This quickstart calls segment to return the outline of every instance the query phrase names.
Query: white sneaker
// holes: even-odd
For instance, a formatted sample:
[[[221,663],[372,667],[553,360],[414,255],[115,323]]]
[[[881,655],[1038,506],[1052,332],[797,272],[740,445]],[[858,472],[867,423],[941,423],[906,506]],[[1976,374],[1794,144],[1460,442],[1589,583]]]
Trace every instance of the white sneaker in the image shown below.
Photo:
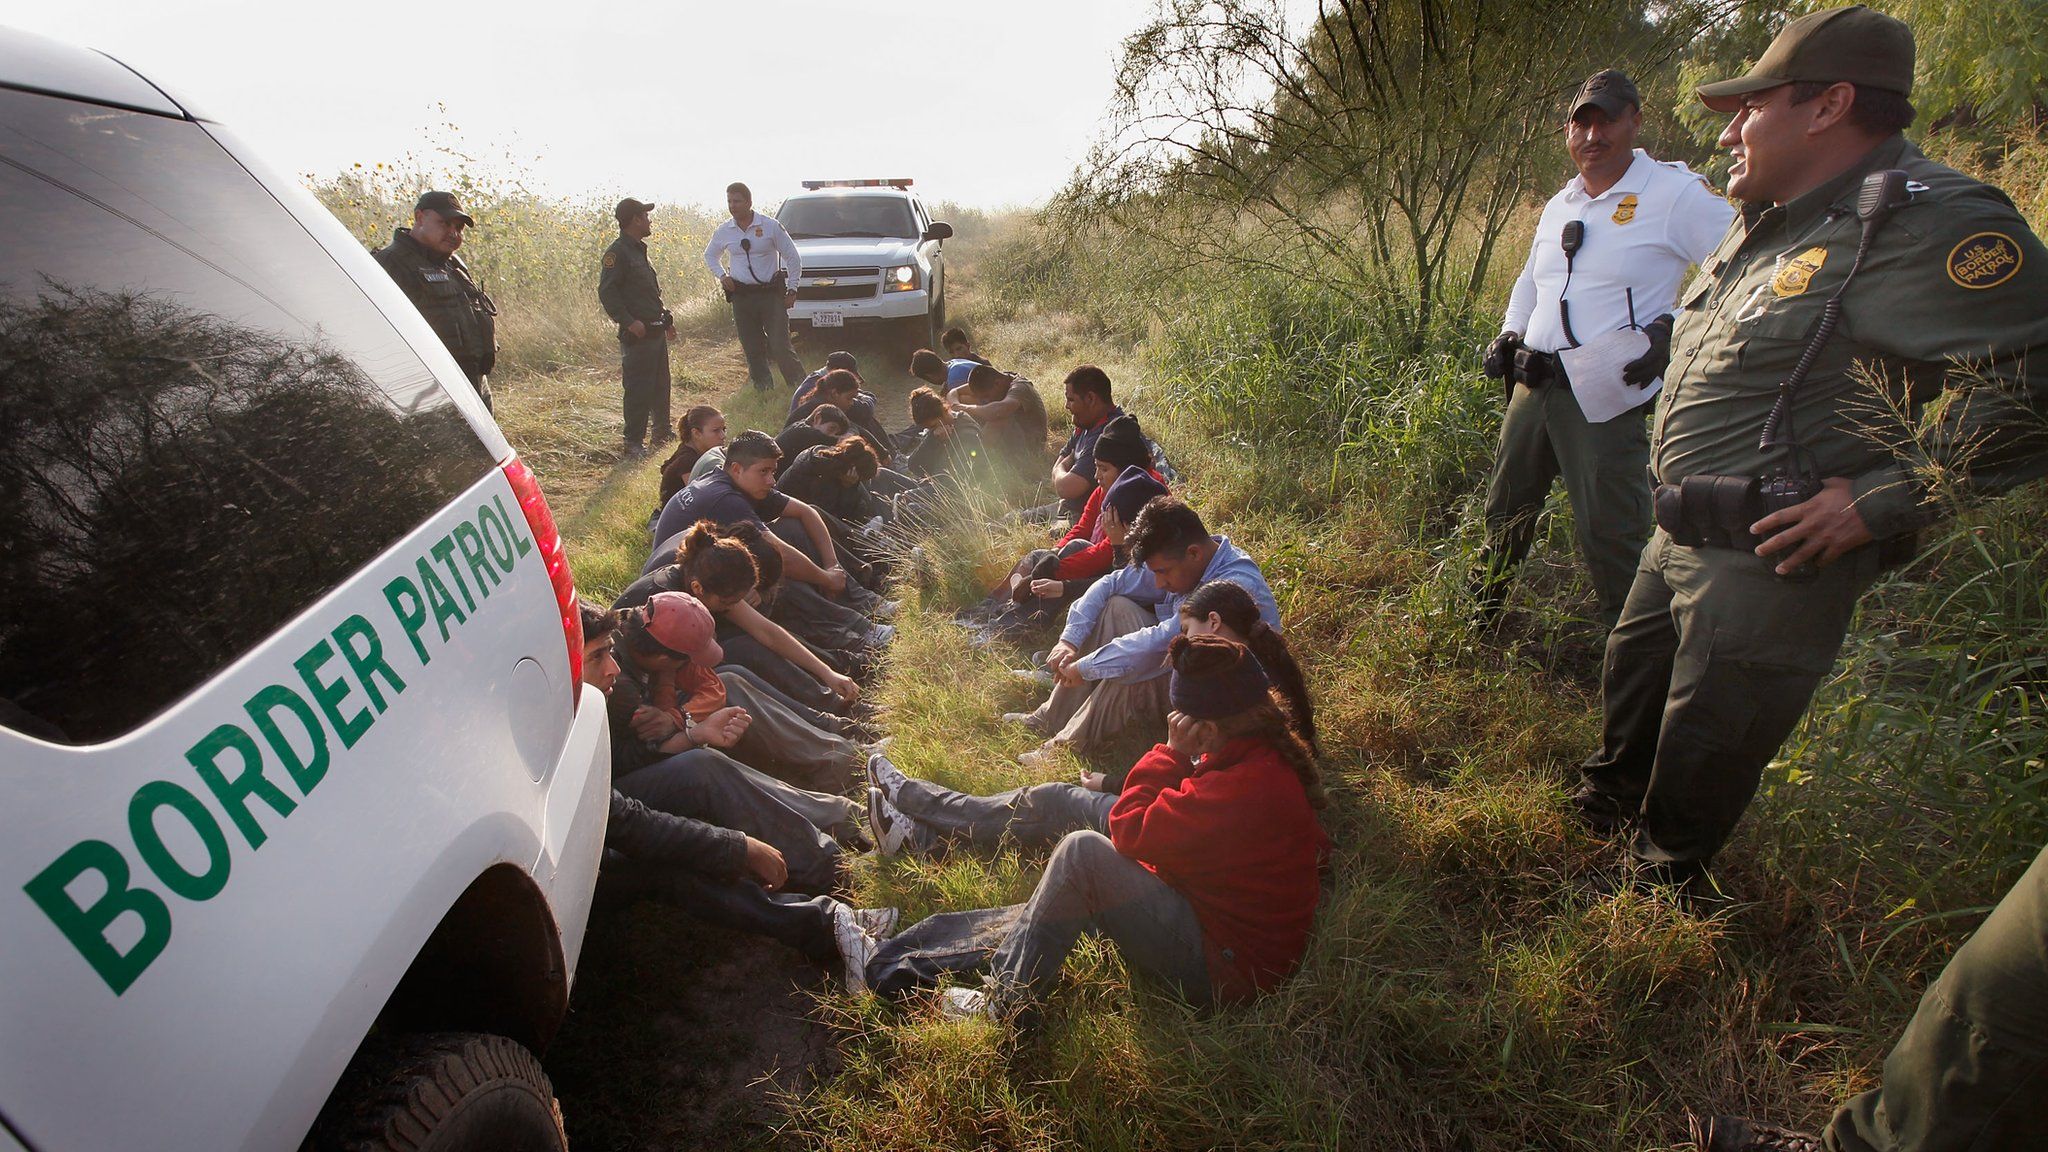
[[[889,621],[894,619],[900,607],[900,602],[893,600],[879,600],[865,613],[871,618],[878,621]]]
[[[871,787],[877,789],[892,803],[900,788],[907,782],[908,778],[886,755],[887,748],[892,738],[885,738],[871,747],[871,753],[866,762],[866,774]]]
[[[896,630],[894,626],[889,624],[874,624],[867,632],[863,638],[863,643],[868,647],[874,649],[885,648],[891,644],[896,635]]]
[[[987,994],[981,989],[955,986],[944,989],[939,1002],[939,1009],[943,1019],[966,1019],[991,1016],[991,1006]]]
[[[885,940],[894,934],[899,924],[901,915],[900,909],[893,907],[876,907],[872,908],[855,908],[852,914],[872,940],[880,941]]]
[[[835,903],[833,911],[835,943],[843,965],[843,981],[848,992],[859,993],[867,990],[865,968],[874,957],[878,949],[877,941],[866,929],[854,908],[843,903]]]
[[[893,807],[880,788],[870,787],[868,791],[868,806],[866,821],[870,837],[878,854],[886,858],[903,853],[910,838],[913,826],[911,819]]]
[[[880,532],[884,525],[884,518],[878,515],[873,517],[861,527],[860,531],[869,535],[874,535]]]
[[[1055,745],[1049,743],[1017,755],[1017,762],[1021,765],[1035,769],[1044,769],[1053,767],[1057,749]]]
[[[995,999],[980,988],[946,988],[938,997],[938,1015],[949,1021],[970,1021],[974,1019],[993,1019],[997,1014]]]
[[[1000,719],[1006,723],[1016,724],[1035,734],[1043,735],[1043,727],[1035,712],[1028,713],[1003,713]]]

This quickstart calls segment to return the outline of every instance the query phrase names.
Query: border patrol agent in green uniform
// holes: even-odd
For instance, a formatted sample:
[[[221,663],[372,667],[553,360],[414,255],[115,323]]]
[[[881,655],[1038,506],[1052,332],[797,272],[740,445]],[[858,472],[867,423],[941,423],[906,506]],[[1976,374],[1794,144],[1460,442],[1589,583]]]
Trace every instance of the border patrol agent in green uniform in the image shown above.
[[[1845,1101],[1820,1137],[1736,1117],[1693,1118],[1693,1136],[1701,1152],[1981,1152],[2048,1149],[2048,850],[2044,850],[1925,992],[1915,1014],[1884,1062],[1881,1086]]]
[[[1651,524],[1650,494],[1643,474],[1649,451],[1644,408],[1669,359],[1671,314],[1685,271],[1712,251],[1734,216],[1728,202],[1682,163],[1661,163],[1633,145],[1641,123],[1640,96],[1628,76],[1611,68],[1589,78],[1574,99],[1566,123],[1567,148],[1579,173],[1547,203],[1502,321],[1502,332],[1486,352],[1485,372],[1507,382],[1508,400],[1485,504],[1486,548],[1474,579],[1478,624],[1490,624],[1500,613],[1513,572],[1533,544],[1536,522],[1555,480],[1562,478],[1573,509],[1577,542],[1597,592],[1602,626],[1612,627],[1625,600]],[[1633,408],[1601,422],[1588,421],[1557,353],[1628,327],[1648,332],[1651,346],[1625,369],[1624,382],[1642,391]]]
[[[606,313],[618,326],[622,379],[625,454],[635,457],[644,453],[643,440],[650,422],[654,429],[652,446],[658,448],[675,438],[670,416],[671,377],[667,344],[677,339],[670,312],[663,306],[659,283],[648,253],[646,238],[651,235],[653,205],[626,197],[614,208],[621,234],[602,255],[598,297]]]
[[[1911,461],[1922,452],[1965,492],[1995,494],[2048,473],[2048,253],[2003,193],[1930,161],[1899,134],[1911,122],[1912,34],[1903,23],[1857,5],[1792,20],[1747,77],[1701,88],[1703,102],[1733,117],[1719,140],[1736,157],[1728,189],[1745,207],[1680,301],[1667,388],[1651,437],[1657,525],[1605,654],[1603,747],[1584,763],[1575,805],[1591,826],[1612,832],[1634,823],[1629,853],[1656,880],[1694,882],[1737,824],[1773,756],[1836,659],[1858,598],[1887,564],[1909,555],[1915,533],[1938,516]],[[1865,177],[1886,172],[1873,200]],[[1929,412],[1945,389],[1961,393]]]
[[[475,224],[452,193],[429,190],[417,199],[412,228],[395,228],[391,243],[371,254],[415,304],[489,409],[492,399],[487,377],[495,361],[495,303],[472,279],[464,262],[454,254],[463,242],[464,229]]]

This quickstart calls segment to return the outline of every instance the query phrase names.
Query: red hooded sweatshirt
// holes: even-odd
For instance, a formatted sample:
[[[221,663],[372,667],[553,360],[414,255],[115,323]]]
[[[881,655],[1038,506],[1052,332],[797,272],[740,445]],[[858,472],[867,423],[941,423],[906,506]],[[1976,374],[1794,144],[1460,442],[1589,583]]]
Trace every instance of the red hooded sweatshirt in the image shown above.
[[[1108,821],[1115,848],[1148,868],[1191,902],[1201,924],[1212,983],[1218,1001],[1242,1000],[1274,986],[1294,971],[1305,949],[1319,895],[1319,865],[1329,845],[1295,772],[1269,742],[1242,738],[1194,763],[1164,744],[1155,746],[1131,770]]]
[[[1064,581],[1105,575],[1114,567],[1115,546],[1104,536],[1100,516],[1108,491],[1098,485],[1091,493],[1079,518],[1064,537],[1053,546],[1056,552],[1071,543],[1083,542],[1088,546],[1059,560],[1053,578]],[[1148,469],[1147,474],[1163,485],[1165,480],[1158,472]]]

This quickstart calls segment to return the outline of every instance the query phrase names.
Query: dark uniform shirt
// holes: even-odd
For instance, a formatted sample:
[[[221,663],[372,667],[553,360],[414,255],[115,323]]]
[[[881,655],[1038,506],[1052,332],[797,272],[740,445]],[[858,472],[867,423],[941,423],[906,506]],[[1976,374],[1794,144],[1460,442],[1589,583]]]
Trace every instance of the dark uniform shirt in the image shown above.
[[[408,228],[396,228],[390,244],[371,253],[415,305],[473,384],[493,370],[495,354],[495,304],[473,281],[459,256],[437,256],[413,239]]]
[[[1928,160],[1901,137],[1893,137],[1844,175],[1783,206],[1748,205],[1681,299],[1665,393],[1652,438],[1652,467],[1658,481],[1672,485],[1691,475],[1759,476],[1778,462],[1760,451],[1759,439],[1778,390],[1806,348],[1826,302],[1848,273],[1862,232],[1854,207],[1865,174],[1901,168],[1911,179],[1912,200],[1885,221],[1842,301],[1842,320],[1791,404],[1791,424],[1817,476],[1851,478],[1860,516],[1880,540],[1915,530],[1938,518],[1914,460],[1923,458],[1976,492],[1998,492],[2048,474],[2048,253],[2001,191]],[[1924,419],[1944,388],[1960,393]]]
[[[598,294],[600,302],[608,316],[620,326],[622,339],[628,338],[623,330],[636,319],[652,328],[660,324],[663,305],[658,279],[643,240],[621,234],[606,250],[603,256]]]

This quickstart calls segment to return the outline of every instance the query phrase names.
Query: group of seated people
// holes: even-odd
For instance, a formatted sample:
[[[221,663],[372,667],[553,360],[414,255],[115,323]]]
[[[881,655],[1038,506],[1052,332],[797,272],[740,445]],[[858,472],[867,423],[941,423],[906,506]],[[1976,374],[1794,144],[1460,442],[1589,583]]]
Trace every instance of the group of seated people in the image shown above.
[[[644,572],[605,612],[586,604],[584,679],[608,695],[616,785],[602,886],[609,892],[660,897],[710,921],[771,937],[838,967],[848,988],[892,995],[944,983],[949,1014],[1006,1014],[1030,1007],[1051,987],[1075,942],[1089,933],[1115,941],[1127,964],[1195,1003],[1243,999],[1287,977],[1305,950],[1326,853],[1313,707],[1259,566],[1172,493],[1156,447],[1113,401],[1109,376],[1091,365],[1074,369],[1064,383],[1075,430],[1048,466],[1046,410],[1029,381],[986,364],[957,331],[947,333],[950,359],[917,352],[910,429],[883,429],[851,355],[840,351],[795,390],[784,429],[729,436],[723,415],[703,406],[682,415]],[[1153,746],[1129,766],[983,797],[908,777],[889,757],[861,687],[894,637],[888,589],[897,549],[926,525],[936,492],[973,481],[986,455],[1039,468],[1054,502],[1017,509],[1020,518],[1060,519],[1052,546],[1031,551],[966,619],[982,642],[1058,628],[1042,665],[1052,694],[1037,710],[1004,717],[1042,737],[1023,763],[1043,768],[1058,745],[1096,753],[1123,739]],[[1053,849],[1042,880],[1023,905],[932,915],[899,933],[896,910],[857,908],[839,898],[845,856],[991,848],[1003,843]]]

